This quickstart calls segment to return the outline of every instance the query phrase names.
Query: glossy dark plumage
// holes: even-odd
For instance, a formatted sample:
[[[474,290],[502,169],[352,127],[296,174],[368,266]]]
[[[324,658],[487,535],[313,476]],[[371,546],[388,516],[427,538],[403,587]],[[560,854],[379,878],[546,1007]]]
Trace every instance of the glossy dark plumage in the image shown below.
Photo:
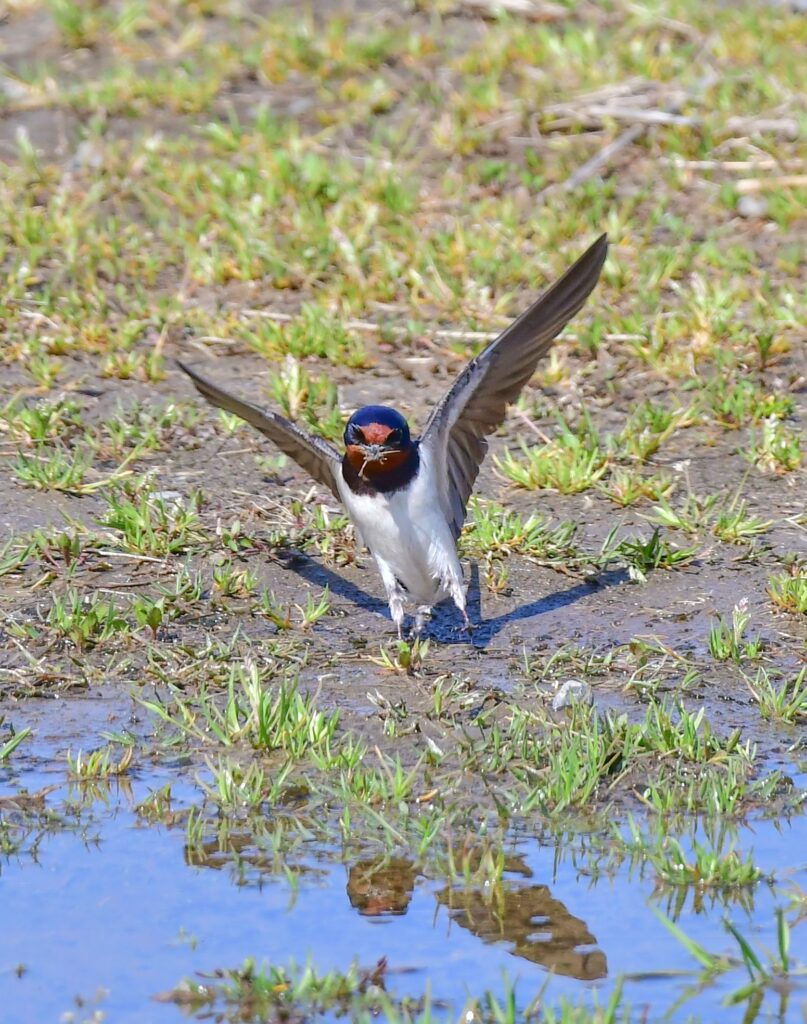
[[[395,409],[388,406],[376,405],[368,405],[357,410],[350,418],[345,428],[344,439],[346,444],[353,443],[353,438],[358,434],[365,434],[364,428],[372,428],[378,426],[388,428],[391,432],[400,431],[400,437],[395,439],[403,445],[410,444],[410,433],[408,423],[402,414]]]

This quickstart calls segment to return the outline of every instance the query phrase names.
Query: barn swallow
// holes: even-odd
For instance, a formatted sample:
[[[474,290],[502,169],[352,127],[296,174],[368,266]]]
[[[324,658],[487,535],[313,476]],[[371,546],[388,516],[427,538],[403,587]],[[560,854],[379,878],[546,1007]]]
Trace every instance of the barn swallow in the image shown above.
[[[457,541],[465,519],[466,506],[488,446],[486,438],[503,422],[508,404],[514,402],[561,330],[582,307],[597,282],[607,254],[607,237],[603,235],[530,307],[465,367],[431,415],[420,438],[412,438],[405,416],[390,406],[367,405],[351,415],[344,432],[344,453],[275,412],[261,409],[236,397],[180,362],[180,367],[209,402],[242,418],[271,440],[344,505],[359,537],[374,557],[385,588],[392,619],[401,637],[406,602],[415,602],[415,634],[421,633],[435,603],[451,596],[470,630]]]

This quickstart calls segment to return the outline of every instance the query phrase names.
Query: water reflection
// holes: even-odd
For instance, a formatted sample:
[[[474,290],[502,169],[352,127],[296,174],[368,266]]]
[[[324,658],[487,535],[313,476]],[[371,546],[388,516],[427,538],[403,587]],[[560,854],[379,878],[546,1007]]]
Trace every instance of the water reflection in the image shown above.
[[[400,844],[385,853],[386,839],[369,846],[368,830],[345,830],[327,809],[310,814],[229,816],[185,805],[179,781],[173,805],[168,785],[146,794],[136,778],[127,785],[52,786],[0,796],[0,917],[10,925],[0,932],[0,1017],[23,1021],[32,1006],[38,1019],[58,1019],[72,991],[91,991],[100,980],[112,991],[108,1008],[116,1019],[141,1019],[132,1008],[181,978],[236,964],[253,955],[274,963],[312,961],[322,969],[344,968],[354,954],[362,964],[374,963],[382,952],[400,972],[395,985],[417,999],[427,971],[441,971],[440,995],[461,1004],[468,992],[497,991],[502,972],[525,979],[529,994],[541,987],[551,972],[553,992],[578,996],[578,986],[627,972],[637,997],[672,1005],[690,995],[703,1020],[723,1020],[722,999],[744,981],[741,964],[702,990],[681,976],[699,969],[685,948],[660,925],[647,904],[660,906],[669,917],[680,915],[685,933],[715,955],[734,948],[723,924],[723,902],[732,899],[731,918],[761,956],[778,947],[776,907],[791,898],[792,964],[805,961],[796,890],[780,889],[790,877],[782,866],[783,832],[794,854],[788,864],[795,882],[804,886],[805,815],[786,825],[755,819],[756,858],[766,871],[779,863],[780,887],[742,887],[744,900],[690,886],[656,887],[653,868],[609,847],[605,836],[515,836],[504,852],[504,879],[484,884],[496,876],[472,842],[450,858],[445,843],[435,842],[420,859]],[[707,833],[717,852],[748,841],[748,825]],[[120,959],[107,937],[123,920],[129,958]],[[771,1001],[771,1019],[789,1020],[802,991],[778,1008]],[[765,1013],[760,987],[745,1019]],[[693,823],[689,840],[705,842],[706,826]],[[46,870],[30,870],[41,847]],[[469,882],[457,877],[457,864],[468,865]],[[21,979],[8,970],[17,963],[29,969]],[[147,906],[148,914],[131,914],[131,906]],[[52,949],[69,948],[69,956],[52,956]],[[78,928],[82,928],[82,943],[71,942]]]
[[[347,893],[351,906],[364,916],[372,917],[405,914],[412,899],[417,872],[412,862],[403,858],[359,861],[349,869]]]
[[[608,976],[607,960],[588,924],[574,915],[552,893],[548,885],[532,883],[533,872],[522,856],[510,855],[505,860],[505,879],[496,885],[468,884],[424,885],[423,892],[432,891],[439,905],[447,909],[452,922],[488,944],[502,944],[510,953],[559,975],[590,982]],[[189,865],[228,871],[236,884],[261,887],[268,880],[290,875],[325,880],[334,863],[344,858],[333,845],[302,841],[296,830],[285,831],[277,822],[274,829],[266,825],[266,835],[254,830],[232,827],[222,818],[213,832],[198,836],[196,842],[185,846],[185,860]],[[413,898],[418,877],[433,882],[435,874],[402,855],[367,857],[353,861],[348,868],[346,891],[349,906],[363,917],[376,918],[406,915]]]
[[[607,958],[596,946],[597,940],[584,921],[572,914],[563,903],[552,895],[549,886],[542,884],[524,884],[515,880],[506,880],[491,890],[448,887],[437,893],[438,902],[447,907],[453,921],[487,943],[502,942],[509,944],[512,954],[539,965],[557,974],[585,981],[593,981],[607,976]],[[533,872],[521,857],[507,857],[506,870],[529,880]]]
[[[563,903],[552,895],[548,885],[526,884],[514,879],[509,879],[493,887],[447,886],[436,892],[437,903],[447,908],[452,921],[486,943],[504,943],[510,952],[557,974],[585,981],[593,981],[607,976],[607,959],[603,952],[595,947],[597,940],[584,921],[571,914]],[[347,892],[351,906],[364,916],[405,915],[412,899],[418,872],[413,862],[402,858],[357,861],[349,870]],[[507,857],[506,870],[529,880],[533,873],[521,857]]]
[[[191,867],[226,871],[237,886],[261,888],[264,884],[293,878],[295,886],[303,876],[309,882],[326,880],[330,875],[334,858],[332,850],[326,845],[305,842],[307,834],[294,828],[286,828],[282,822],[268,822],[263,820],[253,823],[234,822],[224,817],[216,821],[198,821],[196,830],[190,822],[185,833],[194,831],[192,842],[186,842],[183,847],[183,856],[186,864]]]

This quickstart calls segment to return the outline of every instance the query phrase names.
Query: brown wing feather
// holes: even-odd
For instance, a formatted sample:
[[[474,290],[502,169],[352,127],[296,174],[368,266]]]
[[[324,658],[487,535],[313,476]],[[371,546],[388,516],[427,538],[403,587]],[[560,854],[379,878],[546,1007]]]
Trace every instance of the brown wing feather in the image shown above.
[[[236,397],[178,360],[178,365],[190,378],[201,395],[214,405],[240,417],[273,441],[280,450],[300,465],[313,479],[327,487],[341,500],[337,487],[336,477],[341,461],[339,454],[334,447],[327,442],[310,434],[279,414],[258,407]]]
[[[422,444],[431,450],[437,461],[438,475],[444,484],[443,503],[455,536],[459,534],[464,521],[466,505],[488,446],[485,438],[502,423],[508,404],[514,401],[535,372],[538,361],[549,349],[556,336],[583,305],[597,282],[607,254],[607,238],[603,234],[577,261],[574,265],[477,357],[468,364],[431,416],[423,435]]]

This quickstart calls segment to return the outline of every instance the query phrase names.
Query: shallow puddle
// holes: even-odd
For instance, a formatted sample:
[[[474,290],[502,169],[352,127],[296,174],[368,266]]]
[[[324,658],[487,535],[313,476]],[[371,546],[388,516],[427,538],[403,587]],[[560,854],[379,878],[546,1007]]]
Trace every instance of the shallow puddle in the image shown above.
[[[722,1001],[743,983],[744,974],[734,969],[697,992],[696,961],[659,919],[658,912],[673,917],[686,935],[714,954],[739,952],[722,921],[728,916],[757,950],[775,950],[777,906],[788,906],[791,886],[807,887],[807,815],[776,822],[759,817],[737,831],[735,846],[778,879],[716,897],[681,888],[657,889],[652,876],[615,861],[583,831],[564,839],[512,829],[507,845],[504,878],[500,885],[457,884],[424,875],[409,857],[356,853],[357,847],[311,837],[296,847],[288,874],[246,838],[223,849],[213,840],[190,851],[181,815],[176,826],[149,823],[137,805],[170,782],[174,809],[198,799],[193,765],[160,766],[105,785],[65,783],[65,733],[71,733],[75,748],[105,729],[119,732],[131,718],[131,708],[113,701],[40,702],[37,736],[24,755],[0,770],[0,796],[57,786],[43,797],[45,806],[63,811],[62,824],[48,827],[42,813],[40,839],[35,828],[0,863],[0,1002],[3,1022],[75,1020],[172,1021],[189,1012],[152,999],[194,973],[240,966],[246,957],[278,964],[311,959],[318,970],[345,969],[355,960],[370,968],[383,956],[388,962],[387,986],[398,995],[432,993],[452,1006],[444,1012],[454,1019],[467,1000],[489,989],[501,995],[505,977],[517,982],[518,1001],[526,1005],[547,983],[550,1002],[561,995],[586,1000],[595,987],[603,1000],[622,974],[635,1019],[660,1019],[689,989],[689,996],[669,1019],[743,1020],[749,1004],[727,1008]],[[768,993],[759,1019],[799,1020],[807,1005],[807,990],[797,985],[791,993]],[[794,927],[790,952],[794,962],[807,962],[807,931]],[[3,813],[13,823],[16,809],[6,804]]]
[[[0,1023],[375,1020],[412,1024],[431,992],[431,1016],[473,1024],[517,1024],[546,987],[540,1024],[807,1023],[807,351],[804,322],[805,129],[803,3],[560,3],[525,0],[129,2],[14,0],[0,12],[0,267]],[[426,644],[398,646],[379,575],[332,496],[272,443],[202,400],[176,361],[340,444],[347,417],[364,404],[390,403],[421,431],[470,358],[605,230],[612,249],[600,283],[490,439],[460,540],[473,635],[451,605],[435,610]],[[303,999],[297,979],[271,973],[262,1005],[243,966],[248,957],[279,968],[309,962],[344,995]],[[466,413],[495,419],[498,355]],[[506,377],[522,379],[525,346]],[[622,991],[614,1013],[591,1011]]]

